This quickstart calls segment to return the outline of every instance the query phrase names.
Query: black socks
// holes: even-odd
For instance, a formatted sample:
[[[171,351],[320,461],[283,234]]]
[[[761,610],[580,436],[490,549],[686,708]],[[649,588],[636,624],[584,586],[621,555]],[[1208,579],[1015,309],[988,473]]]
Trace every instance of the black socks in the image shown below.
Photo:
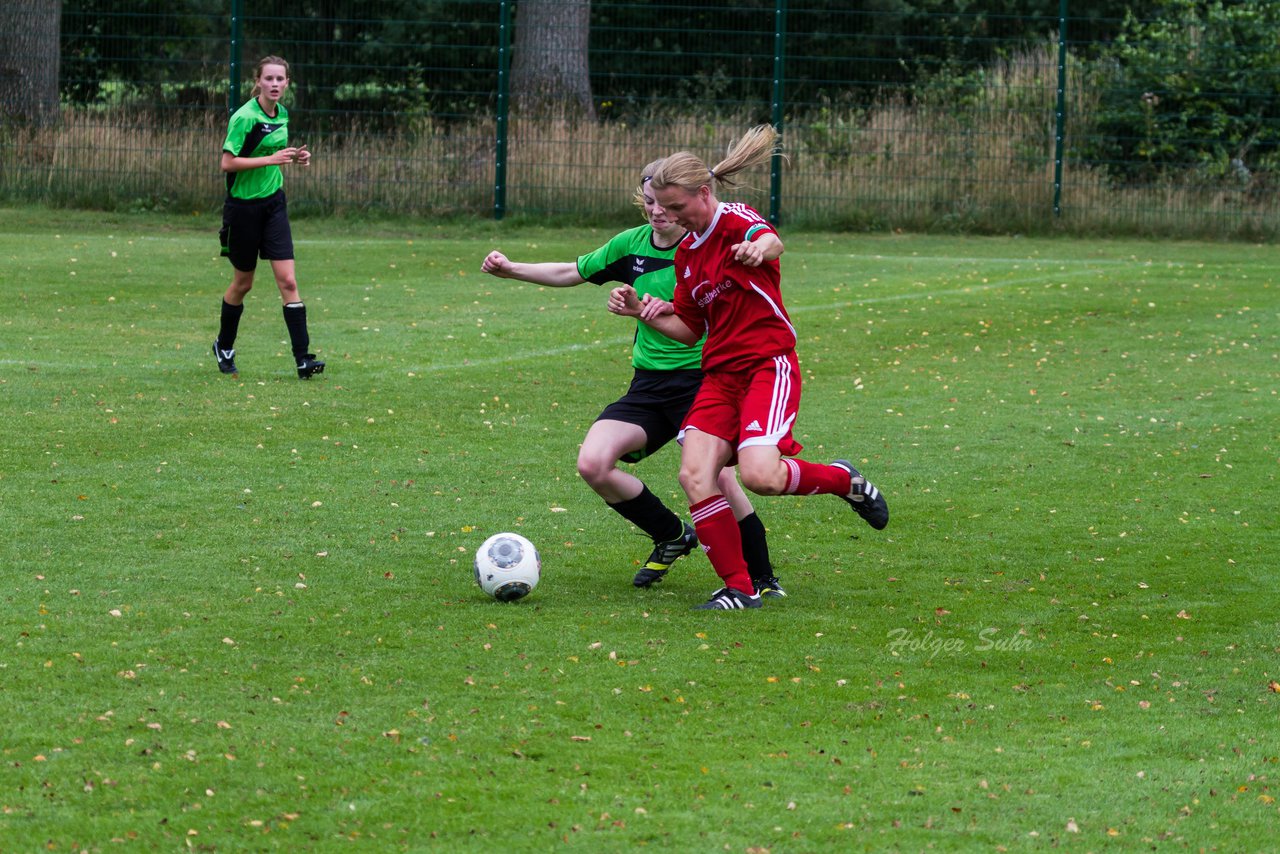
[[[229,304],[224,299],[221,306],[220,327],[218,337],[218,344],[221,349],[227,351],[234,349],[234,345],[238,332],[238,325],[244,309],[243,304],[237,306]]]
[[[283,308],[284,319],[287,327],[291,342],[291,348],[296,361],[309,353],[309,337],[307,325],[305,304],[299,302],[285,304]]]
[[[647,534],[656,542],[668,542],[682,536],[684,531],[684,523],[651,492],[647,486],[643,486],[641,493],[633,499],[607,505]]]
[[[765,527],[755,512],[738,522],[742,543],[743,552],[748,568],[749,573],[753,581],[773,578],[773,572],[770,560]]]

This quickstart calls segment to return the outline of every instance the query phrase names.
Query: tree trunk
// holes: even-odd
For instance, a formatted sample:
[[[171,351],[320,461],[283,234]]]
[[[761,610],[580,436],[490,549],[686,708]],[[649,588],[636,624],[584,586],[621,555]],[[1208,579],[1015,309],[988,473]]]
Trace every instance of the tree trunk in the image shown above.
[[[521,0],[517,3],[513,51],[512,90],[515,108],[523,113],[563,115],[594,118],[595,114],[589,76],[588,48],[590,28],[590,0]]]
[[[3,121],[28,122],[41,125],[52,123],[58,118],[61,0],[0,0],[0,115]]]

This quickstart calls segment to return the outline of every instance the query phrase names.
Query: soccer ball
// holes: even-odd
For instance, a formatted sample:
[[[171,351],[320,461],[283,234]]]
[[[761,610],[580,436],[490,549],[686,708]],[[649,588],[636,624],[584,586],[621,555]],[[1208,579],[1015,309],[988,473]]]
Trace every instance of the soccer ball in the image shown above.
[[[499,601],[508,602],[523,598],[533,591],[540,579],[541,559],[534,545],[520,534],[505,532],[490,536],[477,550],[474,563],[476,583],[488,594]]]

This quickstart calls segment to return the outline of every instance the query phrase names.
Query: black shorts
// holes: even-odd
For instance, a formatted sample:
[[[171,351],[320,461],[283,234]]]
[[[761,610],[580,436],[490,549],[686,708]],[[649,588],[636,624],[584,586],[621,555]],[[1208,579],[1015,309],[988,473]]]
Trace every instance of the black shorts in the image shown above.
[[[661,371],[637,369],[627,393],[620,399],[606,407],[597,419],[618,421],[639,426],[646,432],[647,440],[644,449],[624,455],[622,459],[633,464],[654,453],[677,436],[701,384],[703,373],[699,370],[683,370]]]
[[[292,260],[294,256],[290,225],[288,220],[285,194],[283,188],[267,198],[247,200],[229,197],[224,201],[223,224],[220,232],[221,254],[229,259],[235,268],[243,272],[254,272],[259,257],[265,260]]]

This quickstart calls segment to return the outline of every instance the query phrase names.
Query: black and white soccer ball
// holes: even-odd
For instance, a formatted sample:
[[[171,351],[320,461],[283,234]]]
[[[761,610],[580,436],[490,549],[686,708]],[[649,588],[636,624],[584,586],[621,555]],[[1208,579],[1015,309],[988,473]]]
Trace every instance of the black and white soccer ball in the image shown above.
[[[476,582],[485,593],[500,601],[509,602],[524,598],[532,592],[540,580],[541,560],[537,549],[526,537],[515,533],[503,532],[491,536],[477,549],[474,564]]]

